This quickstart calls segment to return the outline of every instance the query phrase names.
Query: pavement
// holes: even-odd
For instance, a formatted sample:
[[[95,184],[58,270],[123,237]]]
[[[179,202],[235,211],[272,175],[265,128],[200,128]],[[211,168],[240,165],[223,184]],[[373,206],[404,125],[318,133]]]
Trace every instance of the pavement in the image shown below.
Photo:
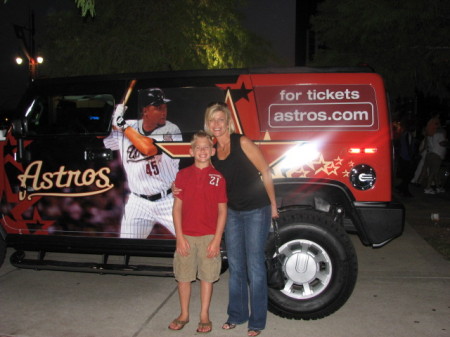
[[[410,184],[409,189],[411,196],[407,197],[404,196],[395,191],[394,196],[400,200],[405,206],[406,210],[407,220],[414,226],[420,223],[423,225],[432,224],[438,226],[450,227],[450,184],[445,185],[445,193],[425,194],[423,186]],[[431,217],[432,214],[438,214],[434,216],[434,221]]]
[[[405,202],[408,213],[404,234],[381,248],[375,249],[363,246],[357,237],[352,237],[359,259],[359,275],[354,292],[346,304],[334,314],[323,319],[312,321],[287,320],[269,313],[267,325],[261,336],[355,337],[388,336],[427,337],[450,337],[450,261],[446,260],[429,245],[412,227],[411,221],[431,222],[427,214],[435,210],[444,215],[450,214],[448,194],[429,196],[412,189],[414,196]],[[180,313],[175,281],[171,278],[108,275],[17,269],[6,260],[0,271],[0,336],[29,337],[134,337],[198,336],[196,331],[199,307],[199,283],[193,283],[190,321],[181,332],[167,330],[168,323]],[[225,331],[220,328],[226,317],[228,272],[215,285],[210,314],[214,329],[208,336],[246,336],[246,326],[242,325],[230,331]]]

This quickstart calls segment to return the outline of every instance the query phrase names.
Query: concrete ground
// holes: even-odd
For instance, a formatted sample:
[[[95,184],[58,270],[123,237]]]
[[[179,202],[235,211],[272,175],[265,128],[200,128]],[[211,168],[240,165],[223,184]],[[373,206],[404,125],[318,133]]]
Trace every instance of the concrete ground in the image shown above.
[[[423,186],[414,185],[410,184],[411,197],[405,197],[396,192],[395,195],[404,204],[406,211],[406,217],[407,221],[415,231],[439,252],[448,260],[450,260],[450,183],[446,187],[446,192],[442,193],[438,193],[433,195],[425,194]]]
[[[195,332],[198,319],[199,303],[199,283],[193,285],[190,323],[179,333],[167,329],[169,322],[178,315],[178,299],[175,281],[171,278],[105,275],[51,271],[40,271],[17,269],[6,262],[0,270],[0,336],[35,337],[102,337],[195,336],[200,334]],[[283,319],[269,313],[267,327],[261,336],[297,336],[320,337],[405,336],[409,337],[440,336],[450,336],[450,262],[446,260],[430,246],[407,224],[403,235],[382,248],[374,249],[362,246],[355,236],[354,241],[359,261],[359,277],[354,291],[348,302],[337,312],[326,318],[314,321],[300,321]],[[233,330],[225,331],[220,328],[226,317],[228,272],[215,286],[211,312],[213,330],[208,336],[246,336],[246,326],[242,325]]]

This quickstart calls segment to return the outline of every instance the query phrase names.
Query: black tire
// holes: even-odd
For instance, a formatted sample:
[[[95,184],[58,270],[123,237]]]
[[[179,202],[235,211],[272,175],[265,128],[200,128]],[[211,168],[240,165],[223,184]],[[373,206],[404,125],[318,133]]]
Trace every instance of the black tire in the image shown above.
[[[6,252],[6,242],[4,238],[0,235],[0,267],[2,266],[5,258]]]
[[[283,268],[286,279],[285,288],[281,290],[269,289],[269,311],[284,318],[309,320],[323,318],[333,313],[345,304],[352,292],[356,283],[358,267],[357,258],[352,242],[343,228],[324,213],[312,210],[296,210],[281,213],[279,221],[280,245],[280,253],[283,257]],[[270,236],[267,247],[268,256],[275,253],[274,238]]]

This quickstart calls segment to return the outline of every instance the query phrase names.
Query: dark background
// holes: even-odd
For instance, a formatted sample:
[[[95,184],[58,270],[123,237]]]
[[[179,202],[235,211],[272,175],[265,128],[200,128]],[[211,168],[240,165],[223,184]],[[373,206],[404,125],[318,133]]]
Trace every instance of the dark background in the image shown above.
[[[30,12],[34,11],[35,21],[35,42],[37,55],[40,44],[45,38],[42,28],[43,19],[49,14],[64,9],[75,9],[75,0],[8,0],[6,4],[1,1],[0,6],[0,44],[1,48],[0,59],[0,110],[7,110],[15,108],[26,87],[29,76],[27,60],[20,66],[16,64],[15,59],[19,54],[24,57],[21,51],[20,42],[15,33],[13,24],[30,28]],[[244,12],[246,18],[244,23],[247,28],[269,41],[272,45],[274,50],[286,66],[294,66],[295,60],[296,0],[284,0],[280,1],[266,0],[248,0],[248,5]],[[42,55],[45,59],[56,55]]]

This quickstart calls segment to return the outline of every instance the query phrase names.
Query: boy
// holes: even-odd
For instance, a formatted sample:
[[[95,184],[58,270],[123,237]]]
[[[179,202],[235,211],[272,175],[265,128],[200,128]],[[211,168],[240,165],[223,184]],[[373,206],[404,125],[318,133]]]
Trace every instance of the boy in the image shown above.
[[[203,131],[199,131],[194,136],[191,142],[190,155],[194,157],[194,164],[178,172],[175,183],[180,192],[175,195],[173,210],[173,217],[176,235],[176,252],[174,258],[174,273],[177,280],[181,311],[180,315],[170,323],[169,330],[181,330],[189,321],[189,307],[191,288],[191,283],[199,277],[201,288],[201,304],[200,321],[196,332],[205,333],[212,331],[212,324],[209,318],[209,309],[212,293],[213,283],[219,279],[221,266],[220,245],[226,221],[227,201],[225,180],[221,174],[212,167],[210,159],[215,153],[211,137]]]

